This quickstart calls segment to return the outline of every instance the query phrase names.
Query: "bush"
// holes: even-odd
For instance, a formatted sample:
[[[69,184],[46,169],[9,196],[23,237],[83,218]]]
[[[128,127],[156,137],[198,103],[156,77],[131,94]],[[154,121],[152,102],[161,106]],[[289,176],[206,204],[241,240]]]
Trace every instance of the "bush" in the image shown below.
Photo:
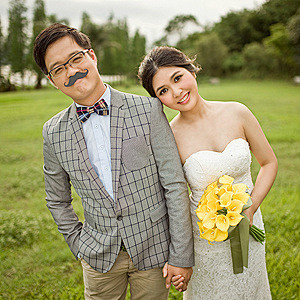
[[[16,90],[16,86],[15,85],[11,83],[9,79],[5,79],[4,77],[0,75],[0,92],[14,91]]]
[[[244,60],[242,54],[238,52],[234,52],[228,56],[224,62],[223,67],[224,71],[225,69],[226,74],[231,74],[240,71],[244,66]]]
[[[261,78],[267,75],[277,73],[278,67],[278,63],[274,56],[263,45],[256,42],[246,45],[242,51],[243,57],[245,63],[244,68],[245,72],[252,77]]]
[[[211,33],[202,37],[199,41],[197,48],[197,61],[203,69],[203,74],[215,77],[220,77],[223,73],[223,63],[227,57],[228,53],[228,49],[222,42],[216,33]]]

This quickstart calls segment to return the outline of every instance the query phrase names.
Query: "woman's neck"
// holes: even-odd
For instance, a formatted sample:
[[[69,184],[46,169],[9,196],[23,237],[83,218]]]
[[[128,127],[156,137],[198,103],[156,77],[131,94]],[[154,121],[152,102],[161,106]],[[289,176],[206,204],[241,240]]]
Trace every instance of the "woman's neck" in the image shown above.
[[[181,120],[188,123],[192,123],[197,121],[197,120],[205,118],[209,112],[210,111],[210,107],[209,102],[205,100],[199,95],[199,97],[196,105],[191,110],[185,111],[180,111],[180,113],[179,115]]]

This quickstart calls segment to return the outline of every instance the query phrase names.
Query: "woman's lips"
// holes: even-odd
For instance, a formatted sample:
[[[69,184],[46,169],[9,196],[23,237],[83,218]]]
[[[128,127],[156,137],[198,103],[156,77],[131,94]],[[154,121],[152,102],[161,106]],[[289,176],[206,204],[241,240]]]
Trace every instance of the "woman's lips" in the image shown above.
[[[190,97],[190,93],[188,92],[179,102],[178,100],[178,104],[185,104],[189,101]]]

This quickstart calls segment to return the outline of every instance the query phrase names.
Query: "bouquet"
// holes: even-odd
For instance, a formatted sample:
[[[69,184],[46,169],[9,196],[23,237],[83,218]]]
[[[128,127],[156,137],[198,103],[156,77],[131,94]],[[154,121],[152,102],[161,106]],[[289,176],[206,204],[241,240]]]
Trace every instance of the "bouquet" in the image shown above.
[[[261,243],[265,240],[265,233],[254,225],[249,228],[249,220],[243,211],[252,205],[251,196],[245,191],[249,188],[243,183],[233,184],[234,178],[224,175],[207,187],[199,202],[196,213],[200,221],[198,224],[201,238],[208,240],[208,243],[224,241],[229,237],[233,262],[234,273],[239,273],[243,272],[243,266],[248,266],[248,257],[249,231],[255,240]]]

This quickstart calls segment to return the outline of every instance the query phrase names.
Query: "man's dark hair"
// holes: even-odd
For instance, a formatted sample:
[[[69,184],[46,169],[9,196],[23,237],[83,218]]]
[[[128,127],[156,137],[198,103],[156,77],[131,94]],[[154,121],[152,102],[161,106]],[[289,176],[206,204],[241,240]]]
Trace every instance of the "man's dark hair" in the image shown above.
[[[33,54],[34,52],[34,58],[37,64],[41,69],[43,73],[47,75],[49,71],[45,64],[45,55],[48,47],[53,43],[63,37],[68,36],[74,40],[79,46],[85,49],[91,49],[91,43],[89,37],[83,33],[79,32],[77,29],[58,23],[56,23],[51,25],[45,29],[37,36],[35,40]]]
[[[139,67],[138,76],[143,86],[153,98],[156,96],[153,87],[153,78],[159,68],[164,67],[169,67],[173,66],[180,67],[184,68],[191,72],[197,73],[201,68],[195,65],[195,59],[191,59],[178,49],[171,47],[163,46],[152,48],[152,50],[145,56]]]

